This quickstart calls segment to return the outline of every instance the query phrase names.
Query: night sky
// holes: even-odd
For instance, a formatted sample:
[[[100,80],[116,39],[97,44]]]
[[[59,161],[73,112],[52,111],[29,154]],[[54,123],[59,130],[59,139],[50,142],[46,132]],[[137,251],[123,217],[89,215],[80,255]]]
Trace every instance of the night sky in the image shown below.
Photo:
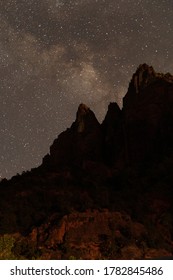
[[[94,111],[99,121],[103,119],[110,101],[115,101],[122,105],[122,98],[127,91],[129,82],[138,65],[145,62],[153,66],[157,72],[173,72],[173,0],[72,0],[0,0],[0,7],[0,178],[5,177],[9,178],[16,174],[40,165],[44,155],[49,152],[49,147],[58,134],[70,126],[74,120],[79,103],[85,103]]]

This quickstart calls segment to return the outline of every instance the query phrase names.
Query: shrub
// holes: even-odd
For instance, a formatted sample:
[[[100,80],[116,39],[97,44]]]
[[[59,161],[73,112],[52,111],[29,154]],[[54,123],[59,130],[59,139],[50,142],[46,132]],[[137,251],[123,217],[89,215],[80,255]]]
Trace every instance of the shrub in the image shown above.
[[[17,259],[13,252],[12,253],[12,249],[13,247],[15,242],[15,238],[7,234],[6,234],[0,237],[0,260],[13,260]]]

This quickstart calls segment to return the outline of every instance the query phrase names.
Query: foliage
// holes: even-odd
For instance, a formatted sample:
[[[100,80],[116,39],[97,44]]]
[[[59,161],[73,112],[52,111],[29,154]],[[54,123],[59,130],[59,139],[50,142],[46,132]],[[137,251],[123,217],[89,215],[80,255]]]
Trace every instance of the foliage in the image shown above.
[[[69,260],[76,260],[78,259],[74,256],[72,254],[69,258]]]
[[[6,234],[0,237],[0,260],[16,260],[31,259],[36,260],[34,259],[39,259],[40,255],[40,253],[37,249],[35,245],[36,244],[30,244],[27,240],[23,239],[17,240],[12,236],[8,234]]]
[[[13,245],[14,247],[15,239],[15,238],[7,234],[4,234],[6,235],[0,237],[0,260],[15,260],[17,259],[15,255],[12,251]]]

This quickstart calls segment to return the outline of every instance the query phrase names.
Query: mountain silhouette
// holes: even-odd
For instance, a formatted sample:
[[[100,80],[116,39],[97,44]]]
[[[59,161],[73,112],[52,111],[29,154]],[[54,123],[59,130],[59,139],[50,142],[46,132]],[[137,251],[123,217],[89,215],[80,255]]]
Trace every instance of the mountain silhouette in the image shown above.
[[[20,175],[15,176],[10,180],[3,179],[0,184],[0,241],[6,249],[6,240],[12,240],[9,254],[7,255],[5,250],[0,253],[0,258],[13,258],[28,259],[32,258],[49,259],[147,259],[172,258],[173,252],[173,174],[172,170],[173,162],[173,75],[156,73],[153,68],[144,63],[138,67],[129,84],[129,88],[123,100],[123,106],[122,110],[115,102],[109,104],[107,113],[102,123],[99,123],[94,113],[84,104],[80,104],[77,111],[76,118],[70,128],[60,134],[50,147],[50,152],[44,157],[41,165]]]

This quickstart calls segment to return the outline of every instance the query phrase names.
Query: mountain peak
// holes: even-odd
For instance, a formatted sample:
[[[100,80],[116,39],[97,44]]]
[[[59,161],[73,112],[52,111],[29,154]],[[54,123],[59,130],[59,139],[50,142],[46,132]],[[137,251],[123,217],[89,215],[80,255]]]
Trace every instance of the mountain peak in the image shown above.
[[[152,66],[147,65],[149,64],[144,63],[142,64],[140,64],[137,69],[136,72],[136,73],[142,71],[144,71],[155,72]]]
[[[153,67],[148,65],[144,63],[144,64],[139,65],[136,72],[135,73],[132,78],[132,82],[136,93],[139,93],[141,89],[148,85],[149,83],[153,81],[153,80],[156,76],[156,72],[154,71]]]
[[[172,170],[173,160],[173,81],[173,77],[169,74],[157,74],[152,67],[142,63],[134,74],[129,87],[122,110],[113,102],[109,104],[107,113],[104,122],[100,125],[91,109],[84,104],[80,104],[77,111],[76,118],[70,128],[60,134],[54,141],[50,148],[50,153],[44,158],[41,166],[19,176],[16,176],[9,181],[2,181],[0,185],[0,217],[1,221],[0,234],[1,249],[0,256],[5,260],[4,256],[17,259],[68,259],[72,256],[84,259],[129,259],[146,259],[173,255],[173,206],[172,202],[173,192],[172,186],[173,182]],[[9,240],[13,240],[10,250],[6,250]],[[154,237],[153,242],[148,242]],[[116,244],[116,250],[112,249]],[[92,245],[97,243],[97,247]]]
[[[129,85],[128,91],[124,98],[123,99],[123,107],[127,107],[126,105],[130,106],[134,104],[138,99],[140,94],[149,86],[150,88],[150,85],[154,85],[155,82],[166,82],[166,84],[172,84],[173,82],[173,76],[169,73],[164,74],[162,73],[155,72],[154,68],[144,63],[145,64],[140,64],[136,71],[133,75]]]
[[[78,111],[77,111],[75,124],[77,125],[77,132],[81,133],[89,129],[94,126],[98,126],[99,124],[96,118],[94,113],[92,112],[88,106],[82,103],[81,103],[78,108]]]
[[[78,110],[76,116],[76,122],[78,127],[77,130],[79,132],[83,132],[85,127],[85,118],[87,114],[89,114],[90,111],[89,106],[88,108],[85,104],[81,103],[78,108]]]
[[[154,81],[160,79],[170,83],[173,83],[173,76],[169,73],[164,74],[155,72],[154,68],[153,67],[148,65],[145,62],[144,64],[140,64],[133,76],[131,82],[133,85],[135,89],[135,92],[138,93],[144,88]]]
[[[81,103],[78,108],[78,113],[81,114],[85,114],[91,109],[86,105],[87,104]]]

